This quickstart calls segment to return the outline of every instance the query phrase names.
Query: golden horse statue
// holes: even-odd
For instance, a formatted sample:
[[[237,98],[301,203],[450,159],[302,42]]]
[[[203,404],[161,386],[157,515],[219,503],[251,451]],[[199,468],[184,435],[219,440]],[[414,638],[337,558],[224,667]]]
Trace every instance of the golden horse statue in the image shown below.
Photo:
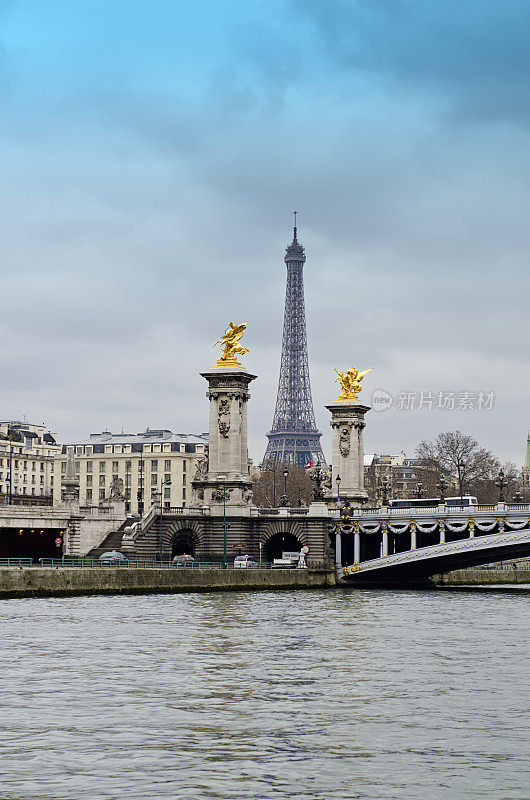
[[[237,324],[230,322],[223,335],[220,339],[215,342],[213,346],[220,344],[222,349],[222,354],[215,366],[222,367],[242,366],[237,359],[236,355],[243,355],[249,352],[248,348],[242,347],[239,342],[245,331],[247,323]]]
[[[341,393],[337,399],[338,401],[351,400],[358,401],[358,394],[362,388],[361,382],[366,374],[371,371],[371,368],[361,372],[354,367],[350,367],[346,372],[340,372],[336,369],[334,370],[338,376],[335,382],[340,382]]]

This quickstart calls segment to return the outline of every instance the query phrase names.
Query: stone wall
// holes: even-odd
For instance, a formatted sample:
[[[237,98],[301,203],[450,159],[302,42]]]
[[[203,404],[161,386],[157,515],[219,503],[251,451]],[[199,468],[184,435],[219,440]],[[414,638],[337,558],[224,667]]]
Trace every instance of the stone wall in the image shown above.
[[[530,584],[530,569],[489,569],[485,570],[479,569],[461,569],[442,574],[433,575],[431,581],[437,585],[481,585],[504,584]]]
[[[59,568],[55,569],[37,568],[0,568],[0,598],[108,594],[174,593],[206,591],[266,589],[303,589],[335,586],[335,571],[317,570],[220,570],[216,569],[200,570],[174,569],[90,568]]]

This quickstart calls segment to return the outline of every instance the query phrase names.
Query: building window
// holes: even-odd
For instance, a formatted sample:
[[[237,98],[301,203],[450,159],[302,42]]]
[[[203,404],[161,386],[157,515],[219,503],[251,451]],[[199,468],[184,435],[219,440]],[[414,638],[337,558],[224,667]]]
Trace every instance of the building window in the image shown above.
[[[90,474],[86,476],[86,485],[88,486],[92,486],[93,484],[93,478],[92,474]]]
[[[100,500],[104,500],[105,498],[105,491],[104,489],[100,489],[99,492],[99,498]]]
[[[166,473],[164,476],[164,479],[165,483],[169,484],[171,481],[171,477],[170,473]]]
[[[132,466],[132,462],[129,460],[128,459],[125,463],[125,467],[126,471],[131,471]]]
[[[157,473],[152,473],[151,476],[151,484],[152,486],[156,486],[158,482],[158,478]]]
[[[119,462],[117,461],[113,461],[112,464],[112,468],[113,472],[118,472],[119,466]]]
[[[164,463],[165,465],[165,471],[168,472],[171,470],[171,460],[167,459],[166,459]]]
[[[106,462],[104,461],[100,461],[99,464],[99,470],[100,472],[104,472],[105,470]]]
[[[82,455],[83,453],[83,447],[81,446],[77,446],[76,449],[76,455]]]
[[[35,471],[36,469],[36,463],[34,460],[32,463],[32,471]]]
[[[145,461],[142,459],[140,459],[138,463],[139,470],[143,470],[145,467]]]
[[[187,464],[186,460],[183,460],[183,468],[182,466],[183,472],[186,472],[187,468]]]
[[[31,494],[34,495],[35,495],[35,488],[33,487],[31,491]]]
[[[182,481],[184,487],[186,484],[187,477],[186,474],[183,474],[183,476]]]
[[[182,493],[183,501],[185,501],[186,497],[186,490],[184,487]]]
[[[93,470],[93,461],[90,460],[86,462],[86,469],[87,473],[91,473]]]
[[[23,464],[23,469],[26,470],[27,470],[27,461],[24,461]]]
[[[93,451],[93,446],[87,446],[86,449],[86,454],[88,455],[92,455]]]
[[[79,461],[75,461],[75,470],[76,474],[79,474],[80,470],[80,463]]]
[[[99,486],[104,486],[105,484],[105,475],[101,475],[100,473],[99,478]]]
[[[36,480],[35,475],[30,476],[32,477],[32,484],[35,484]]]
[[[44,477],[42,474],[40,477],[40,482],[42,486],[44,483]]]
[[[87,489],[86,492],[86,498],[87,502],[92,500],[92,489]]]
[[[44,469],[44,463],[41,462],[40,467],[41,471],[45,470]],[[64,470],[62,471],[65,471],[66,467],[66,462],[62,462],[64,463]]]
[[[158,467],[158,460],[151,460],[151,470],[153,471],[157,471]]]
[[[170,489],[171,488],[167,487],[164,490],[164,497],[165,499],[169,499],[170,497]]]

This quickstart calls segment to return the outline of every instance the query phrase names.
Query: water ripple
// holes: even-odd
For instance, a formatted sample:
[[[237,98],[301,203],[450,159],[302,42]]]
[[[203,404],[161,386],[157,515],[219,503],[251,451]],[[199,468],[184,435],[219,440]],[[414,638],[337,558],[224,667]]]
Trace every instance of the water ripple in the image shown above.
[[[314,591],[13,600],[0,603],[2,646],[0,657],[0,796],[7,800],[220,799],[225,800],[390,799],[519,800],[529,797],[530,771],[526,738],[528,698],[528,596],[498,592],[387,592],[342,590]]]

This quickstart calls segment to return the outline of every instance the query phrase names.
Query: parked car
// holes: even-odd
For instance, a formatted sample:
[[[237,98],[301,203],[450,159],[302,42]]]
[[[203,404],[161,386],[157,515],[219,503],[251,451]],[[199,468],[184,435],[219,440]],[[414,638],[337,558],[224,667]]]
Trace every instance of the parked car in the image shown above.
[[[246,568],[250,569],[254,568],[258,568],[259,564],[250,557],[251,556],[245,555],[239,555],[234,560],[234,568]]]
[[[177,555],[173,558],[172,563],[175,567],[190,567],[195,563],[195,559],[190,555],[184,554],[182,555]]]
[[[127,557],[122,553],[118,551],[114,550],[103,554],[100,556],[99,561],[101,565],[124,565],[128,563]]]

